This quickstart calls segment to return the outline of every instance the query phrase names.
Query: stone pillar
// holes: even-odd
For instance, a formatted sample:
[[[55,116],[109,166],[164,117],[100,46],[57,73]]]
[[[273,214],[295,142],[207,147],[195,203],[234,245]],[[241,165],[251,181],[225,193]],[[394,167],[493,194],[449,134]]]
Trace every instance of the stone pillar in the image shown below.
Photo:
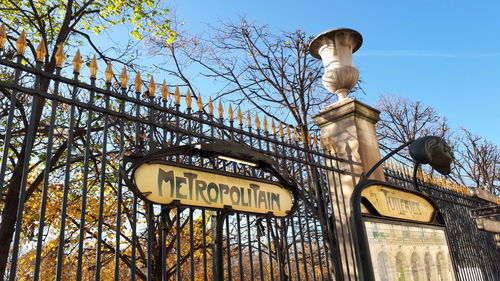
[[[358,182],[362,173],[366,173],[380,158],[379,148],[375,130],[375,125],[379,119],[379,111],[361,102],[351,98],[347,98],[329,106],[313,117],[314,123],[321,128],[321,137],[335,142],[337,148],[336,156],[349,161],[340,163],[338,168],[348,173],[338,176],[330,176],[330,189],[333,201],[336,228],[339,244],[339,249],[344,271],[344,280],[356,280],[354,269],[355,261],[353,244],[349,226],[350,210],[350,197],[355,186]],[[371,179],[384,180],[383,170],[379,168],[372,174]]]

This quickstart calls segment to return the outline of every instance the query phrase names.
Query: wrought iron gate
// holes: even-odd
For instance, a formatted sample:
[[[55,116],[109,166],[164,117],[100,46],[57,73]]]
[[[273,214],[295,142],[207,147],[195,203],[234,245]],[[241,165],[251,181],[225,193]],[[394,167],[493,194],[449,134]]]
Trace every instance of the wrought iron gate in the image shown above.
[[[111,64],[106,65],[105,79],[99,79],[97,61],[92,60],[88,69],[80,69],[82,62],[79,53],[73,58],[73,78],[67,78],[62,66],[64,55],[60,50],[53,74],[39,57],[34,64],[19,51],[13,61],[4,57],[0,59],[2,100],[1,108],[2,160],[0,175],[0,186],[4,195],[0,230],[1,248],[0,267],[10,280],[108,280],[112,279],[149,280],[212,280],[213,211],[173,206],[154,206],[137,199],[124,185],[118,167],[122,155],[132,152],[151,151],[163,147],[221,139],[245,144],[256,150],[271,156],[297,180],[301,191],[299,209],[293,216],[283,219],[236,214],[231,215],[226,223],[224,232],[225,278],[232,280],[332,280],[340,267],[337,255],[348,254],[337,252],[331,222],[335,216],[332,206],[348,200],[337,195],[331,196],[327,182],[340,185],[338,162],[343,161],[319,145],[318,137],[276,121],[260,120],[256,113],[237,111],[220,103],[215,114],[213,102],[203,103],[200,96],[195,97],[188,91],[182,97],[178,86],[172,93],[165,83],[157,86],[151,76],[145,88],[138,72],[133,86],[129,87],[127,69],[115,76]],[[169,160],[256,177],[270,178],[248,165],[214,159],[204,160],[179,156]]]
[[[64,54],[60,49],[54,64],[43,64],[44,54],[37,58],[25,57],[19,49],[13,59],[8,58],[12,53],[2,49],[0,61],[0,138],[1,143],[0,190],[2,197],[0,232],[0,273],[4,279],[18,280],[211,280],[213,272],[213,211],[173,206],[154,206],[137,199],[124,185],[118,166],[123,155],[131,152],[150,151],[163,147],[221,139],[242,143],[273,158],[295,178],[301,191],[299,210],[290,217],[282,219],[236,214],[230,216],[224,228],[224,267],[226,280],[349,280],[350,276],[342,276],[343,265],[355,273],[355,264],[341,264],[341,257],[352,255],[352,245],[348,233],[336,231],[335,222],[347,217],[345,207],[350,199],[342,197],[340,176],[339,163],[348,161],[338,158],[331,143],[319,141],[317,136],[274,120],[261,119],[257,113],[245,112],[219,103],[216,110],[212,101],[204,103],[188,91],[182,96],[178,87],[170,88],[164,83],[158,86],[152,77],[145,83],[137,72],[133,87],[129,85],[127,69],[115,76],[110,63],[104,70],[104,79],[99,79],[97,61],[91,60],[89,68],[81,69],[82,61],[79,53],[73,58],[72,76],[62,69]],[[169,160],[266,179],[271,177],[247,165],[215,159],[206,160],[178,156]],[[491,266],[484,280],[498,279],[498,269]],[[498,249],[487,249],[491,259],[498,259]],[[458,249],[457,255],[471,256],[471,252]],[[461,203],[446,199],[450,207]],[[339,240],[349,245],[338,247]]]

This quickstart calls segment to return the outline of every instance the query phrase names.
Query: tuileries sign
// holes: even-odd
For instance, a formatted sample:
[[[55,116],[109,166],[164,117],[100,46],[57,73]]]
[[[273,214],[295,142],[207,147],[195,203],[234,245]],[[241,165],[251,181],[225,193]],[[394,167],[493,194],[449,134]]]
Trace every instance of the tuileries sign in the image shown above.
[[[135,170],[133,177],[137,190],[146,200],[160,204],[171,204],[175,201],[182,205],[218,209],[223,209],[229,207],[236,211],[260,214],[271,214],[280,217],[287,216],[292,208],[292,195],[290,191],[276,184],[257,180],[208,172],[177,166],[162,164],[151,164],[143,163]]]
[[[436,210],[432,204],[423,197],[413,193],[380,185],[371,185],[362,191],[361,196],[368,200],[378,213],[384,216],[409,220],[412,221],[425,222],[429,222],[431,221]]]

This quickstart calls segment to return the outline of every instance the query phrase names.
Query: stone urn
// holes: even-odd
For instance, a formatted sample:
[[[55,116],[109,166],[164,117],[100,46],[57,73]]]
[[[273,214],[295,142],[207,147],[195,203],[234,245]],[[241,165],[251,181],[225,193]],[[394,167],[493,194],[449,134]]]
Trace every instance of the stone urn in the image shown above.
[[[345,100],[358,81],[359,77],[359,73],[352,63],[352,54],[358,50],[362,44],[362,38],[361,34],[354,30],[345,28],[327,30],[312,40],[309,46],[309,52],[314,57],[322,60],[324,66],[325,72],[322,78],[322,82],[327,90],[338,95],[339,101]]]

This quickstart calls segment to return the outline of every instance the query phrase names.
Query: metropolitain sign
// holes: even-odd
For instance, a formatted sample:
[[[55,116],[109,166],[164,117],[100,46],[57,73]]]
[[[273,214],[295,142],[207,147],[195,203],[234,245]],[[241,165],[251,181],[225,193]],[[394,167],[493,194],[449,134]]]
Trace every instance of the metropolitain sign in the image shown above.
[[[182,205],[215,209],[223,209],[229,207],[236,211],[260,214],[271,214],[278,217],[286,217],[292,208],[292,195],[290,191],[277,184],[258,180],[220,174],[177,166],[162,164],[142,164],[133,172],[133,177],[137,190],[146,200],[160,204],[172,204],[176,202]]]

